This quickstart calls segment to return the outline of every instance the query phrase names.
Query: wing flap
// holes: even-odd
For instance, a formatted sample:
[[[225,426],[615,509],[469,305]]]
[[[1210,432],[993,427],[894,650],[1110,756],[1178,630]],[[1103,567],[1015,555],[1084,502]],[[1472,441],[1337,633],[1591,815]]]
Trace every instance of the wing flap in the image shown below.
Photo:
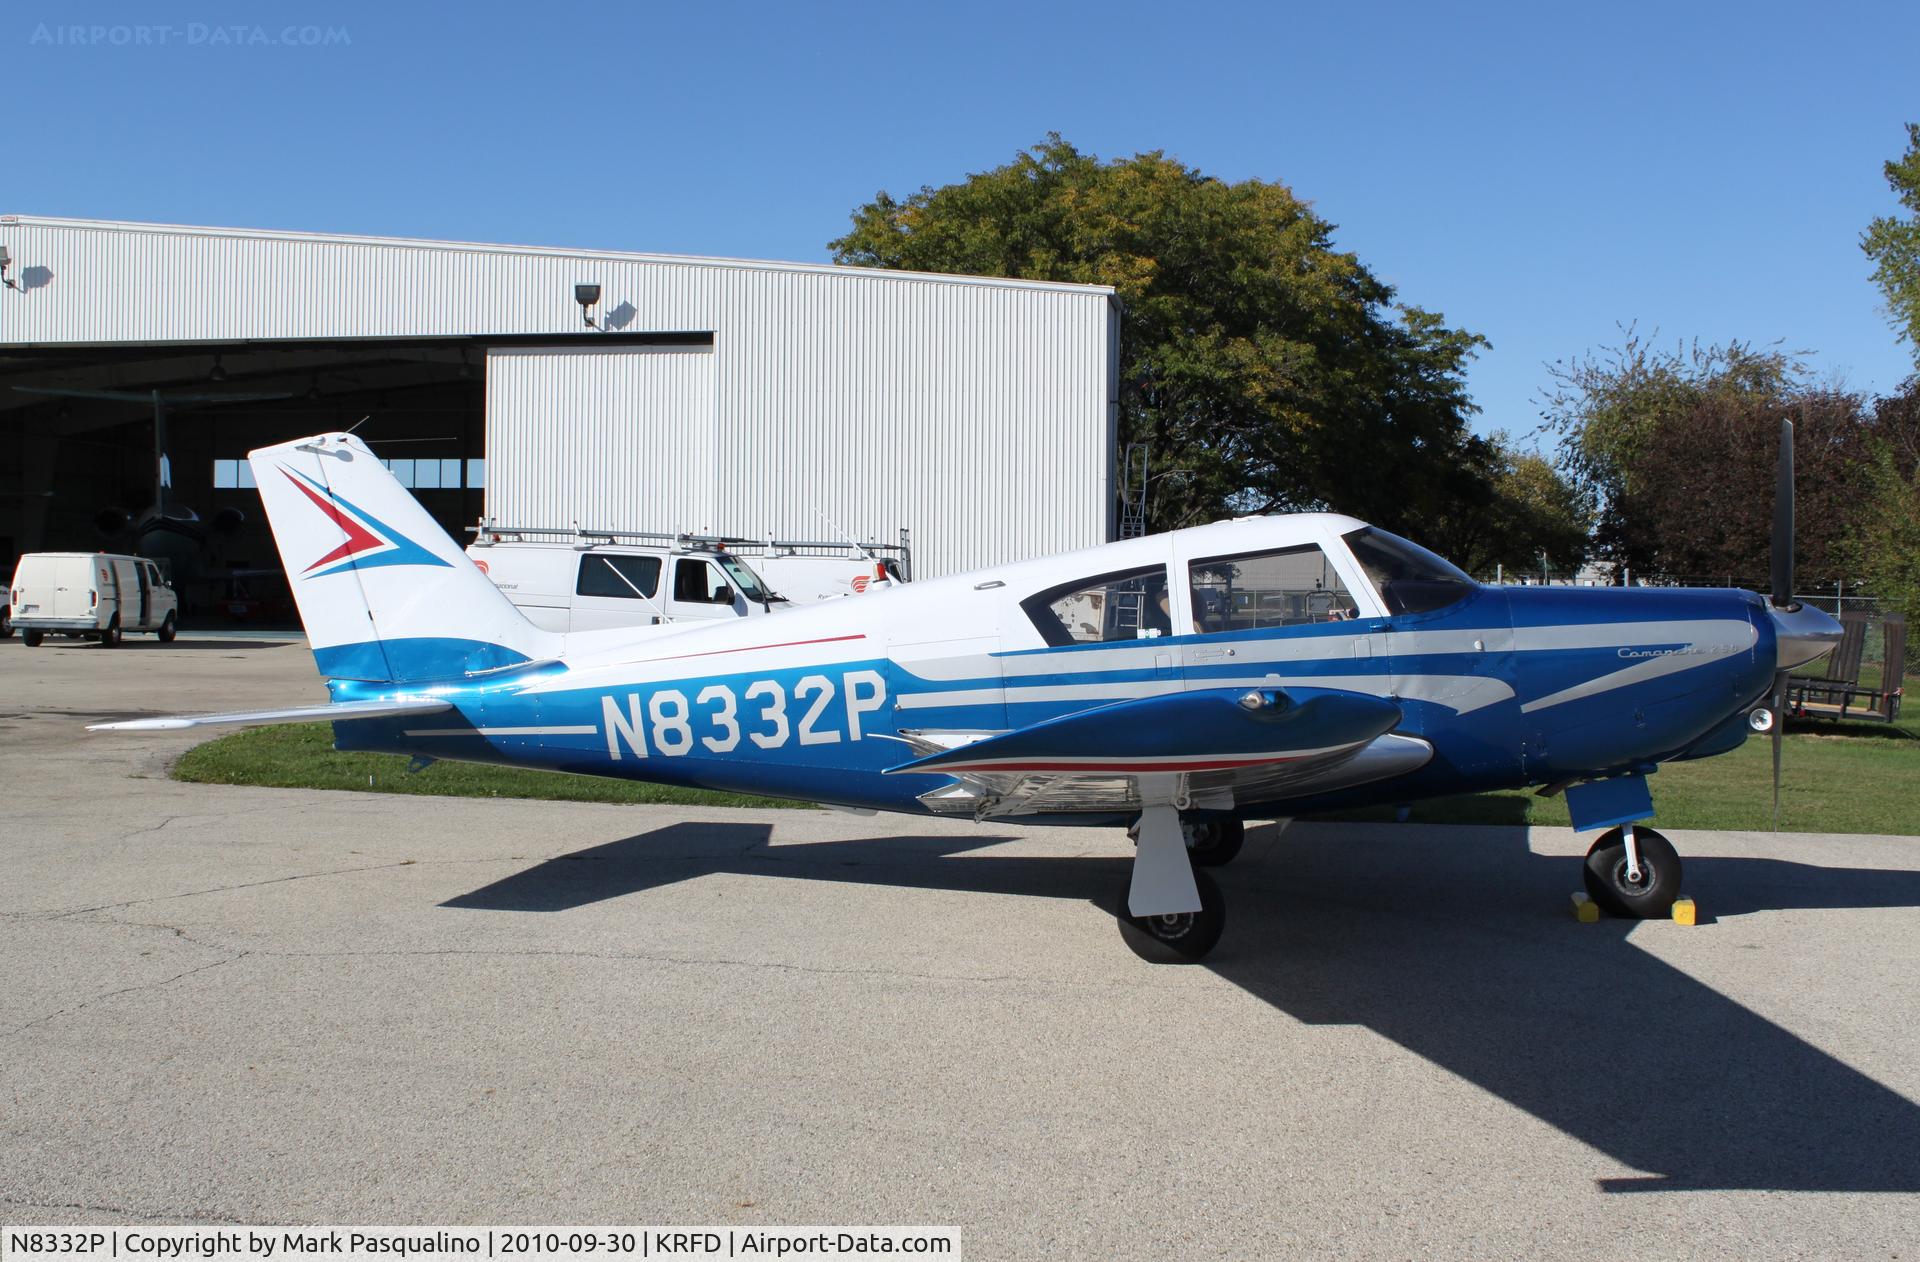
[[[360,720],[405,715],[414,716],[447,711],[454,708],[450,702],[433,698],[398,698],[394,699],[336,703],[318,706],[186,716],[173,716],[87,725],[87,731],[147,732],[180,730],[206,726],[250,726],[291,722]]]

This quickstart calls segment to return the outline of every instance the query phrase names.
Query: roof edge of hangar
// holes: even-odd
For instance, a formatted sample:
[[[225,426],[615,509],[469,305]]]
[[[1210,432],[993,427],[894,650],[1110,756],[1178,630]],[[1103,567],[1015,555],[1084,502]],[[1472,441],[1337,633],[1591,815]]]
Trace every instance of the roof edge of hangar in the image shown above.
[[[0,229],[16,226],[87,230],[163,236],[187,236],[506,255],[520,255],[677,266],[720,267],[744,270],[832,275],[868,279],[913,280],[1118,297],[1112,286],[957,274],[919,272],[818,263],[705,256],[364,235],[6,214],[0,214]]]

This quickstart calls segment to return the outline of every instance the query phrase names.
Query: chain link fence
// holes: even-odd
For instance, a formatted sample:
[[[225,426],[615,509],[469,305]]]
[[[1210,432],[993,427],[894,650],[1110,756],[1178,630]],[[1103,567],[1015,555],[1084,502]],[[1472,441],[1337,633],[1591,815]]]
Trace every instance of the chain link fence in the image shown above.
[[[1864,687],[1901,687],[1904,680],[1920,678],[1920,643],[1902,631],[1891,638],[1904,644],[1904,661],[1894,673],[1887,669],[1887,619],[1889,612],[1876,599],[1845,579],[1817,579],[1809,581],[1802,579],[1794,599],[1839,617],[1850,614],[1867,622],[1865,638],[1858,669],[1858,682]],[[1483,583],[1512,586],[1544,586],[1610,587],[1620,585],[1611,566],[1588,566],[1576,571],[1541,568],[1526,570],[1497,569],[1494,573],[1475,575]],[[1619,576],[1637,587],[1740,588],[1765,593],[1771,584],[1768,575],[1711,574],[1639,576],[1629,572]],[[1800,673],[1819,674],[1823,666],[1816,662]],[[1888,686],[1881,682],[1889,677],[1897,680]]]

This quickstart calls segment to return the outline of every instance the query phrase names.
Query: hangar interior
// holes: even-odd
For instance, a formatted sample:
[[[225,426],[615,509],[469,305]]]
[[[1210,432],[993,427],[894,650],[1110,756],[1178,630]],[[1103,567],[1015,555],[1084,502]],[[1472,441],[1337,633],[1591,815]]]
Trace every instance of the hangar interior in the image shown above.
[[[489,352],[521,343],[511,336],[0,349],[0,572],[10,576],[16,555],[31,551],[118,551],[153,556],[175,579],[189,623],[290,625],[294,614],[245,457],[254,448],[325,430],[350,429],[367,441],[449,533],[462,540],[483,513],[486,481],[486,378]],[[577,338],[594,346],[678,343],[683,338],[614,335]],[[156,525],[164,475],[168,524]],[[572,335],[542,335],[542,348],[577,339]]]

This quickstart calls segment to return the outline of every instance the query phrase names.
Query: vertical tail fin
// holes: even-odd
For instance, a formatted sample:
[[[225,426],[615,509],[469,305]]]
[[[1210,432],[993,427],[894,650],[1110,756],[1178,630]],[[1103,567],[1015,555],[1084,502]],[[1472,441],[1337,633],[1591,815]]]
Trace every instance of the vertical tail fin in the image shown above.
[[[531,626],[361,441],[345,434],[329,434],[258,449],[249,459],[295,599],[320,671],[328,677],[384,682],[446,678],[557,655],[560,637]]]

